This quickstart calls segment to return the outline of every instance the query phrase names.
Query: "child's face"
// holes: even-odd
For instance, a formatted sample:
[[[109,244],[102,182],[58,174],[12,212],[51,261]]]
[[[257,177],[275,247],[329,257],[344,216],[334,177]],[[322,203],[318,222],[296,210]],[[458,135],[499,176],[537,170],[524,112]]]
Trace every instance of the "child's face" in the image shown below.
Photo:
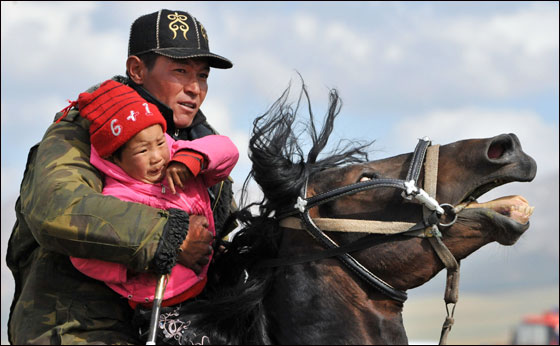
[[[116,157],[114,159],[115,163],[125,171],[128,175],[137,180],[147,183],[157,183],[164,177],[166,166],[170,159],[170,155],[166,139],[161,126],[159,124],[155,124],[139,132],[126,143],[122,151],[120,159]]]

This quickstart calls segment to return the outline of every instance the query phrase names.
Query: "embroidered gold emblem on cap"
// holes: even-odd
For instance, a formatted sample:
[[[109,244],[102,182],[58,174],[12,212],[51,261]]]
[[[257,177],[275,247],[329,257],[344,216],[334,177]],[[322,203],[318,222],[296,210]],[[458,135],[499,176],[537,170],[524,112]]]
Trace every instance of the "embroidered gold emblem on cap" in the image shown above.
[[[172,21],[169,25],[169,29],[174,33],[174,35],[172,39],[175,39],[177,35],[177,30],[181,30],[185,39],[188,40],[187,35],[186,35],[189,29],[189,27],[185,21],[187,20],[187,16],[185,15],[179,15],[176,11],[174,14],[170,14],[167,16],[169,20],[173,20]]]

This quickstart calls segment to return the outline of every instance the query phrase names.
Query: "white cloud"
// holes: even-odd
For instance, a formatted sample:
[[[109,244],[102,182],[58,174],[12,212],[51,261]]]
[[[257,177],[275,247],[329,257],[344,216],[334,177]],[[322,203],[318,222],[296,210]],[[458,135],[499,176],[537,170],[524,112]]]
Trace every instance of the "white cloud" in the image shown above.
[[[305,41],[310,42],[316,39],[318,32],[319,26],[318,22],[316,18],[302,13],[298,13],[293,17],[294,26],[293,26],[296,36],[300,38]]]
[[[288,67],[285,61],[280,58],[261,48],[254,47],[252,50],[241,53],[238,57],[239,61],[236,67],[239,71],[243,71],[246,87],[245,91],[249,91],[249,95],[242,96],[250,98],[255,97],[251,92],[257,92],[259,96],[272,99],[280,94],[282,90],[286,87],[290,77],[294,71]]]
[[[343,85],[347,94],[370,93],[380,104],[389,100],[395,102],[434,103],[458,100],[465,102],[477,97],[482,99],[511,98],[530,92],[538,92],[558,86],[558,12],[537,4],[523,7],[504,13],[482,15],[475,13],[446,16],[425,10],[420,18],[414,11],[401,11],[396,18],[402,25],[379,26],[353,22],[343,22],[339,18],[327,20],[318,13],[299,11],[288,21],[269,18],[253,23],[239,16],[234,20],[245,25],[249,32],[258,32],[258,40],[245,42],[238,32],[234,38],[240,38],[253,54],[244,54],[238,58],[245,61],[250,55],[259,59],[247,60],[244,64],[257,67],[248,71],[265,85],[261,65],[269,74],[287,75],[293,67],[305,67],[304,78],[320,76],[320,83]],[[274,23],[283,30],[270,30]],[[291,29],[280,24],[291,21]],[[265,66],[261,59],[269,61]]]
[[[23,170],[13,167],[3,167],[1,173],[2,204],[11,202],[15,200],[15,196],[19,196],[19,186],[23,177]],[[4,212],[3,208],[1,212]]]
[[[26,2],[2,2],[2,65],[11,67],[5,71],[11,76],[17,76],[16,83],[37,83],[37,76],[51,76],[50,84],[65,81],[85,80],[87,84],[99,79],[101,75],[122,73],[124,69],[124,61],[126,57],[127,35],[120,32],[112,32],[108,30],[97,30],[93,28],[92,15],[100,4],[89,2],[55,3]]]
[[[500,42],[506,46],[514,48],[520,47],[523,54],[530,56],[535,56],[547,54],[558,50],[559,32],[558,12],[552,11],[547,8],[534,3],[532,6],[512,14],[508,15],[496,15],[485,25],[479,26],[480,31],[491,37],[493,42]],[[486,48],[492,48],[488,44]],[[500,46],[493,46],[495,48]]]
[[[270,75],[281,76],[284,84],[287,76],[290,76],[294,69],[309,68],[313,70],[321,66],[328,66],[329,72],[332,76],[340,75],[341,71],[333,70],[332,67],[342,68],[358,76],[362,75],[354,66],[366,64],[371,56],[371,43],[367,36],[355,30],[348,23],[337,20],[330,20],[325,24],[325,19],[303,11],[299,11],[289,15],[279,14],[266,14],[249,18],[250,14],[246,12],[235,13],[235,15],[225,15],[222,25],[226,28],[223,33],[228,37],[230,42],[235,42],[240,51],[236,58],[236,68],[248,67],[249,78],[259,84],[257,89],[270,88]]]
[[[511,97],[525,92],[540,91],[558,84],[558,13],[538,4],[523,7],[507,13],[481,16],[473,13],[452,16],[438,15],[426,8],[406,11],[402,9],[392,14],[402,25],[385,26],[343,21],[342,15],[328,20],[322,15],[303,8],[292,14],[261,11],[256,17],[252,11],[242,11],[234,7],[219,11],[209,20],[215,41],[228,45],[225,52],[234,52],[235,70],[245,70],[241,84],[257,91],[282,90],[294,69],[300,70],[309,84],[315,79],[322,85],[344,85],[343,91],[348,94],[369,93],[379,102],[424,102],[435,103],[452,99],[467,100],[474,98]],[[49,5],[22,2],[15,5],[2,3],[2,65],[10,65],[9,75],[17,75],[19,82],[37,82],[38,78],[85,87],[123,71],[127,35],[125,26],[94,28],[91,14],[101,12],[97,3]],[[33,40],[39,54],[23,54],[18,47],[21,41]],[[133,18],[129,12],[139,13],[136,6],[113,5],[115,11],[127,12],[127,17]],[[201,14],[209,11],[203,6],[194,5]],[[155,5],[141,5],[144,11]],[[224,49],[214,46],[220,53]]]
[[[243,45],[248,43],[255,46],[260,43],[268,42],[274,44],[274,42],[270,42],[271,37],[276,37],[276,44],[283,35],[288,35],[287,26],[284,16],[278,13],[270,12],[261,12],[257,15],[251,11],[233,11],[223,13],[223,22],[215,22],[216,28],[213,30],[222,32],[233,39],[236,45]]]
[[[442,18],[432,25],[426,26],[425,37],[420,33],[420,39],[438,42],[444,50],[447,44],[457,51],[459,61],[454,61],[453,65],[463,69],[456,74],[464,78],[464,83],[457,84],[471,92],[488,93],[497,96],[515,95],[522,91],[551,86],[558,83],[558,48],[559,36],[558,11],[550,11],[550,8],[535,4],[511,13],[494,15],[488,18],[468,16],[457,18]],[[549,70],[552,66],[556,70]]]
[[[370,40],[363,35],[359,34],[344,24],[339,22],[333,22],[328,25],[323,38],[326,51],[330,51],[332,55],[337,57],[340,59],[339,63],[355,64],[364,64],[371,53],[370,44]]]
[[[26,138],[32,137],[33,141],[38,141],[42,136],[47,127],[51,124],[56,113],[68,105],[67,99],[72,97],[63,98],[62,96],[53,95],[46,91],[45,94],[36,95],[31,102],[22,102],[17,109],[17,115],[7,111],[8,108],[5,105],[5,100],[2,100],[2,117],[1,122],[2,126],[18,126],[26,129]]]
[[[403,50],[399,44],[395,43],[391,44],[389,44],[386,48],[383,54],[384,57],[386,62],[391,63],[400,63],[405,56]]]

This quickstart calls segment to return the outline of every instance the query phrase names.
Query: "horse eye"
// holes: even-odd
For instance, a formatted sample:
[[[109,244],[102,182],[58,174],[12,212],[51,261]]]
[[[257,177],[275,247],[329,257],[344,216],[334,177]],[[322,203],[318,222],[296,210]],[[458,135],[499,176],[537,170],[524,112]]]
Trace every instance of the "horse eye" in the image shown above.
[[[358,182],[362,182],[380,178],[380,175],[376,173],[372,172],[368,172],[366,173],[362,173],[362,174],[358,180]]]

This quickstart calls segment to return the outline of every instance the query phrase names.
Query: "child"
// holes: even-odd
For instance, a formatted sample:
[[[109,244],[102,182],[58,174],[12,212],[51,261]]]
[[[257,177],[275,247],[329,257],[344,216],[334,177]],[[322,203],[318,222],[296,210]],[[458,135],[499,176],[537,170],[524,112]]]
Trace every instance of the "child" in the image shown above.
[[[147,102],[129,87],[109,79],[92,93],[81,93],[77,102],[81,115],[90,121],[91,155],[90,162],[105,175],[103,194],[114,196],[126,201],[138,202],[162,209],[179,208],[191,215],[204,215],[208,221],[208,229],[215,235],[214,221],[207,188],[227,178],[238,159],[238,150],[226,136],[211,135],[191,141],[176,141],[166,134],[166,122],[156,106]],[[131,307],[135,308],[138,302],[150,307],[153,300],[157,281],[156,275],[148,272],[138,273],[131,272],[124,264],[88,259],[71,257],[72,264],[80,271],[93,278],[103,281],[112,289],[129,300]],[[199,276],[194,271],[178,263],[171,271],[163,298],[162,306],[174,305],[195,296],[201,292],[206,282],[208,263],[203,268]],[[185,173],[193,178],[173,195],[165,177],[166,168],[170,160],[180,162],[190,169]]]

